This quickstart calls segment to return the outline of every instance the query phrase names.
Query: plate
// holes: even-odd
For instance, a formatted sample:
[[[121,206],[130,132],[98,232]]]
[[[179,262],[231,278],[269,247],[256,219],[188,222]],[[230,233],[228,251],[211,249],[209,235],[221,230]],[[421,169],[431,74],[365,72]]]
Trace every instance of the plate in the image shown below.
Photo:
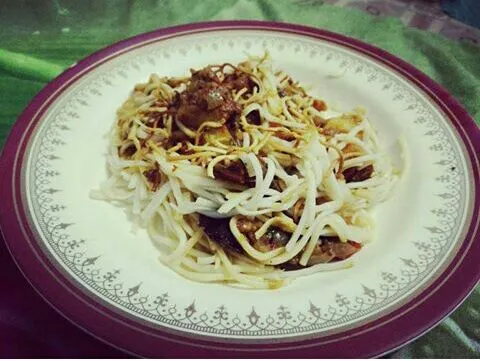
[[[479,131],[475,123],[445,90],[412,66],[379,49],[350,38],[322,30],[295,25],[263,22],[233,21],[193,24],[158,30],[114,44],[80,61],[44,88],[23,112],[8,138],[1,160],[1,229],[8,246],[20,269],[36,290],[65,317],[102,340],[135,355],[201,357],[257,355],[283,357],[372,357],[391,351],[427,331],[460,304],[479,280],[479,159],[480,150]],[[249,54],[261,54],[268,49],[275,67],[282,68],[336,108],[345,111],[363,105],[386,150],[405,171],[391,199],[375,209],[376,238],[357,255],[353,268],[300,278],[279,290],[246,290],[215,284],[195,283],[182,278],[159,262],[158,253],[143,229],[134,232],[123,209],[88,197],[106,176],[107,133],[115,118],[115,111],[136,83],[146,80],[152,72],[168,76],[185,75],[189,69],[217,63],[242,61]],[[402,156],[397,142],[400,136],[406,145]]]

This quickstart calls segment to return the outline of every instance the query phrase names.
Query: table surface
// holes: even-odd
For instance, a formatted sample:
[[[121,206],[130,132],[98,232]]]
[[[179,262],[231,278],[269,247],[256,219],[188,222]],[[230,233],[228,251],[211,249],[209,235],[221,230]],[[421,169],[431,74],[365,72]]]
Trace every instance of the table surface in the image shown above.
[[[410,62],[444,85],[467,109],[476,120],[480,122],[480,66],[477,61],[480,51],[480,30],[457,21],[444,14],[438,1],[382,0],[205,0],[200,4],[192,0],[119,0],[115,1],[83,0],[30,0],[12,1],[0,3],[0,134],[0,147],[17,116],[39,90],[62,69],[91,53],[115,41],[155,28],[196,21],[230,19],[259,19],[285,21],[320,27],[355,37],[381,47]],[[46,357],[85,358],[94,357],[117,358],[128,357],[123,353],[102,343],[70,323],[52,309],[34,291],[18,270],[4,244],[0,241],[0,258],[2,295],[0,301],[0,357]],[[453,314],[425,335],[387,357],[407,358],[454,357],[465,358],[480,357],[480,293],[478,288]]]

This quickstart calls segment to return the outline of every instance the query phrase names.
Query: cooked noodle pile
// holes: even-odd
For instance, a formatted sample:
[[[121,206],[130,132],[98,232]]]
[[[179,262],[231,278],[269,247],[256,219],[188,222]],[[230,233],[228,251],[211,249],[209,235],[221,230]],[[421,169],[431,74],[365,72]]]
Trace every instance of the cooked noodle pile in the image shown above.
[[[161,78],[153,74],[147,83],[136,85],[132,94],[119,110],[117,120],[111,132],[108,159],[110,176],[92,196],[96,198],[119,202],[131,211],[136,225],[147,228],[150,236],[160,250],[160,257],[163,262],[184,277],[200,282],[223,282],[255,288],[278,288],[290,278],[315,272],[350,267],[350,259],[372,236],[372,224],[368,211],[387,198],[397,177],[391,163],[379,148],[375,131],[360,110],[342,114],[329,111],[325,102],[308,95],[303,88],[283,71],[274,71],[268,53],[264,57],[252,57],[236,66],[227,64],[209,66],[183,78]]]

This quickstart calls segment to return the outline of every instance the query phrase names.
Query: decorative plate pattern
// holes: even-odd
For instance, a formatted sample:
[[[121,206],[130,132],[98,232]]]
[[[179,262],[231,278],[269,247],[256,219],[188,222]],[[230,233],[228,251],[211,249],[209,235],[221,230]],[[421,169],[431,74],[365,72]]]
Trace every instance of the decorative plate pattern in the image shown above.
[[[62,277],[88,297],[131,322],[145,324],[158,332],[177,333],[196,340],[231,340],[232,344],[258,342],[303,341],[316,337],[332,337],[343,332],[353,332],[396,313],[436,283],[459,255],[472,217],[474,194],[470,161],[461,139],[449,120],[450,114],[441,107],[434,95],[429,94],[388,61],[380,62],[384,55],[375,55],[371,48],[356,48],[352,41],[335,35],[335,42],[327,34],[315,39],[310,30],[286,31],[282,27],[264,30],[251,25],[227,30],[213,28],[164,39],[153,34],[107,52],[89,64],[77,65],[81,71],[76,80],[72,74],[42,113],[35,115],[36,128],[29,137],[22,165],[21,201],[38,248]],[[88,192],[105,177],[103,153],[107,145],[104,135],[112,124],[115,110],[136,82],[141,82],[152,72],[174,75],[214,62],[239,61],[248,53],[257,54],[269,50],[277,66],[314,86],[312,90],[342,109],[363,104],[394,158],[399,158],[395,140],[404,134],[411,164],[406,171],[398,192],[377,215],[379,236],[358,259],[353,269],[303,278],[279,291],[247,291],[219,285],[203,285],[184,280],[159,263],[145,234],[133,235],[122,209],[88,199]],[[399,208],[410,213],[395,218]]]

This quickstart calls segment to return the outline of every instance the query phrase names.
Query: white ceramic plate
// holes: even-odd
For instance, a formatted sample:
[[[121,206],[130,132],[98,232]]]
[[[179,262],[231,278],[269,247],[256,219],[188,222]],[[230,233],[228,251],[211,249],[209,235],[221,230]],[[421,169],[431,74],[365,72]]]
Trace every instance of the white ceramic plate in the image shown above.
[[[465,112],[433,81],[400,60],[373,47],[339,35],[299,26],[249,22],[219,22],[160,30],[116,44],[84,60],[47,86],[22,115],[5,147],[2,168],[12,170],[3,178],[2,195],[7,201],[1,208],[2,230],[14,256],[34,286],[57,308],[80,325],[110,343],[134,353],[147,356],[161,356],[166,345],[184,344],[168,352],[173,355],[198,355],[199,350],[211,356],[218,352],[235,352],[238,356],[250,351],[299,355],[348,356],[374,356],[392,349],[423,332],[437,322],[465,297],[478,279],[479,270],[469,258],[479,242],[475,240],[478,224],[478,129]],[[376,232],[374,240],[354,257],[354,268],[304,277],[279,290],[242,290],[223,285],[196,283],[183,278],[159,262],[157,252],[144,229],[134,233],[123,209],[89,198],[89,192],[106,179],[107,133],[115,119],[115,112],[136,83],[145,81],[152,72],[168,76],[188,75],[188,69],[226,62],[236,63],[245,59],[247,54],[261,54],[269,50],[275,67],[284,70],[311,89],[310,93],[319,97],[338,110],[347,111],[359,106],[366,108],[368,117],[378,131],[381,142],[399,166],[403,166],[397,141],[400,136],[406,140],[407,168],[392,198],[375,210]],[[340,348],[347,337],[353,348]],[[393,330],[398,332],[387,338],[381,334]],[[405,322],[420,310],[417,319]],[[426,309],[428,302],[437,312]]]

